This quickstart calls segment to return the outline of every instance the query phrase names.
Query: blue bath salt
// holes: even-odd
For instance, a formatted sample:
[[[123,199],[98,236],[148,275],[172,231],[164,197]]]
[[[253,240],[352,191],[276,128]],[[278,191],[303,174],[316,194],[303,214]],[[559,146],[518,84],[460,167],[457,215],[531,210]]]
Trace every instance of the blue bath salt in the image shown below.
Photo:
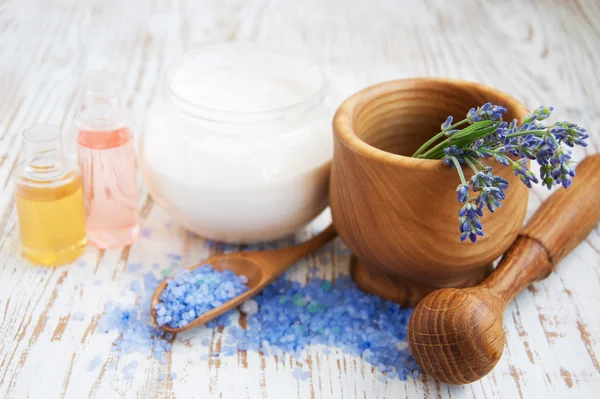
[[[80,260],[76,260],[78,261],[76,262],[79,267],[85,267],[87,266],[87,262],[85,260],[81,259],[78,259]]]
[[[87,371],[89,372],[93,371],[98,367],[101,362],[101,360],[100,356],[95,356],[89,363]]]
[[[152,269],[156,271],[160,269],[160,265],[157,263],[153,263],[152,265]]]
[[[85,317],[85,312],[76,312],[71,315],[71,320],[78,321],[82,321]]]
[[[97,279],[95,280],[94,281],[94,285],[100,285],[102,284],[102,280],[98,279]]]
[[[178,261],[179,261],[183,258],[182,257],[180,254],[170,253],[168,255],[167,253],[167,258],[171,260]]]
[[[156,321],[159,326],[167,325],[173,328],[179,328],[184,327],[197,318],[209,311],[221,306],[249,289],[246,285],[248,280],[245,276],[238,276],[233,272],[229,270],[218,271],[209,264],[190,270],[182,270],[177,272],[172,279],[168,280],[166,287],[160,296],[160,302],[153,306],[157,316]]]
[[[148,239],[151,238],[152,229],[148,228],[142,228],[140,231],[140,236]]]
[[[376,296],[366,294],[359,289],[349,277],[341,276],[336,279],[335,284],[316,278],[311,280],[304,286],[297,282],[280,278],[253,299],[258,303],[258,312],[247,318],[247,330],[232,326],[230,331],[237,339],[239,349],[261,350],[267,346],[273,352],[290,353],[299,358],[302,351],[309,345],[323,345],[340,348],[343,352],[362,357],[381,371],[388,373],[396,373],[398,378],[405,379],[414,370],[418,368],[408,349],[398,350],[398,344],[406,342],[406,330],[412,309],[403,308],[399,305]]]
[[[127,270],[130,273],[134,273],[139,270],[142,266],[142,264],[137,263],[133,263],[128,265]]]
[[[309,345],[325,345],[323,353],[328,354],[331,348],[336,347],[346,354],[360,356],[389,379],[405,379],[411,374],[416,375],[418,368],[406,346],[406,332],[408,320],[412,311],[376,296],[364,294],[348,276],[338,276],[334,282],[313,277],[306,285],[281,277],[240,308],[246,313],[246,330],[233,325],[223,331],[221,351],[200,355],[200,360],[236,355],[239,350],[250,350],[260,352],[268,356],[278,356],[278,360],[284,362],[288,353],[299,359]],[[124,305],[109,301],[105,314],[98,324],[98,331],[105,332],[115,331],[120,334],[113,343],[113,355],[117,358],[124,354],[133,353],[151,354],[157,363],[166,364],[172,347],[168,340],[172,338],[154,325],[150,311],[151,295],[161,281],[150,271],[143,276],[143,287],[138,280],[129,287],[138,295],[137,305]],[[202,313],[245,291],[247,280],[236,276],[231,272],[219,272],[210,267],[177,272],[162,302],[163,323],[168,314],[176,324],[189,322],[190,311]],[[219,317],[200,329],[231,325],[236,310]],[[310,374],[300,368],[296,378],[306,379]],[[208,337],[201,340],[202,347],[210,347],[211,341]],[[134,373],[131,363],[126,368],[127,378]]]

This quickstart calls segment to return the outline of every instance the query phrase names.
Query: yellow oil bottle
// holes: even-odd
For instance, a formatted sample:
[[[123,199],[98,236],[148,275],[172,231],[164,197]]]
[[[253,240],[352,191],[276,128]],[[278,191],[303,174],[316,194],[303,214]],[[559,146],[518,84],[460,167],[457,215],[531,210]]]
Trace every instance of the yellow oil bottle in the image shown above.
[[[60,132],[58,128],[50,125],[33,125],[24,131],[23,136],[24,160],[16,172],[14,178],[16,201],[22,252],[25,258],[35,264],[45,266],[56,266],[71,263],[77,259],[83,252],[87,243],[85,228],[85,218],[81,176],[77,170],[69,166],[65,159],[61,144]]]

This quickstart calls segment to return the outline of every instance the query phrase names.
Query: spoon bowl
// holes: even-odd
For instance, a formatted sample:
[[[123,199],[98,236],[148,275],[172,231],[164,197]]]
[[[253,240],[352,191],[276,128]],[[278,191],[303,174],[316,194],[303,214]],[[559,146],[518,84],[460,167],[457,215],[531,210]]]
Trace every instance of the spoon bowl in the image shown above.
[[[196,327],[216,318],[258,294],[269,284],[302,257],[320,248],[338,235],[335,228],[331,225],[323,231],[309,240],[296,246],[274,250],[239,252],[214,256],[189,268],[191,270],[209,264],[218,271],[230,270],[239,276],[245,276],[248,280],[247,284],[248,290],[223,304],[201,315],[184,327],[173,328],[167,324],[159,327],[164,331],[170,333],[179,333]],[[165,279],[154,291],[151,301],[151,314],[156,322],[157,317],[155,306],[160,302],[160,297],[170,279]]]

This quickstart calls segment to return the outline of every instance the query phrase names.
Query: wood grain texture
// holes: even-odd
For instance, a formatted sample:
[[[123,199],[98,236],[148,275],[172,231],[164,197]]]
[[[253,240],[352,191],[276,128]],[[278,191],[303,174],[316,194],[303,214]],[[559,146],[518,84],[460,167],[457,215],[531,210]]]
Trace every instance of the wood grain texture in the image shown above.
[[[504,310],[517,294],[531,284],[549,276],[560,260],[586,238],[600,221],[600,209],[593,199],[600,195],[600,153],[583,159],[579,167],[579,179],[574,183],[570,192],[563,190],[554,193],[536,212],[490,276],[476,287],[461,289],[443,289],[430,294],[417,305],[409,323],[408,341],[411,352],[424,371],[443,382],[454,384],[464,384],[473,382],[488,374],[496,365],[503,352],[505,340],[502,324]],[[565,235],[565,228],[576,225],[571,229],[574,234]]]
[[[472,108],[488,101],[508,108],[506,120],[522,120],[529,112],[519,101],[500,91],[480,84],[453,79],[421,78],[390,81],[362,90],[345,101],[336,112],[333,122],[334,148],[329,194],[332,216],[341,237],[358,259],[351,275],[362,289],[413,307],[427,294],[442,287],[462,287],[477,284],[485,275],[486,266],[503,254],[517,236],[525,217],[529,192],[509,168],[496,169],[511,187],[511,194],[503,203],[501,211],[488,214],[483,222],[486,235],[479,238],[476,244],[460,242],[457,224],[459,206],[456,202],[456,186],[461,182],[455,170],[445,165],[442,160],[415,159],[409,156],[436,133],[449,114],[454,116],[457,121]],[[474,173],[467,165],[462,171],[469,180]],[[397,289],[390,290],[390,281]]]
[[[596,0],[463,1],[427,0],[307,0],[294,2],[279,0],[150,0],[87,0],[7,0],[0,5],[0,187],[0,343],[0,397],[7,398],[195,398],[406,398],[537,398],[595,398],[600,387],[600,313],[600,228],[564,260],[557,272],[518,295],[505,312],[506,351],[494,371],[474,384],[458,387],[437,383],[425,375],[416,380],[380,382],[378,372],[362,359],[333,350],[326,355],[320,347],[309,348],[310,380],[300,382],[291,376],[296,362],[287,356],[284,363],[251,352],[208,362],[198,360],[222,344],[223,331],[200,328],[178,336],[167,366],[141,356],[133,356],[141,363],[132,382],[124,380],[121,371],[130,358],[117,361],[117,371],[109,367],[110,348],[116,336],[96,333],[97,322],[110,298],[133,304],[136,298],[119,292],[138,276],[127,273],[127,263],[143,263],[145,271],[154,261],[164,268],[172,266],[167,253],[182,253],[176,267],[190,265],[222,251],[176,227],[140,186],[143,227],[150,233],[128,251],[101,251],[89,249],[84,256],[87,266],[53,270],[43,275],[19,258],[13,188],[8,178],[19,158],[19,133],[33,121],[56,123],[66,128],[81,96],[81,71],[108,64],[121,79],[125,101],[136,117],[135,134],[144,133],[144,114],[159,90],[158,80],[170,59],[199,46],[225,41],[250,41],[308,54],[322,61],[330,83],[330,115],[345,98],[364,87],[387,80],[421,76],[439,76],[471,80],[499,88],[531,108],[543,104],[556,106],[556,118],[578,121],[592,133],[588,154],[600,151],[600,3]],[[350,253],[339,239],[290,270],[290,276],[305,282],[310,268],[319,267],[318,276],[331,279],[348,272]],[[537,187],[528,198],[530,216],[549,193]],[[327,213],[297,236],[302,240],[329,222]],[[177,371],[176,381],[155,381],[158,374]],[[103,365],[88,373],[88,363],[99,354]],[[67,316],[83,310],[87,315],[80,323]],[[199,344],[205,337],[212,343],[208,349]],[[67,322],[61,334],[54,334],[60,324]],[[576,151],[574,159],[581,159],[584,151]]]

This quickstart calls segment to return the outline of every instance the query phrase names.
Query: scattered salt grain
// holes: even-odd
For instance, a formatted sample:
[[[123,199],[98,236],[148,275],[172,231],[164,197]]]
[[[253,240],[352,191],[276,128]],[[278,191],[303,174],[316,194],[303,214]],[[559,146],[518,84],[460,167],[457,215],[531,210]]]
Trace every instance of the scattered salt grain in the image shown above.
[[[204,354],[200,356],[200,360],[203,361],[209,360],[208,359],[208,355],[206,354]]]
[[[246,314],[248,316],[255,315],[258,311],[258,305],[256,301],[252,299],[250,299],[242,304],[240,308],[241,312]]]
[[[76,262],[79,267],[85,267],[87,266],[87,262],[85,260],[81,259],[78,259],[80,260],[76,260],[78,261]]]
[[[221,348],[221,353],[225,356],[231,356],[236,353],[237,353],[237,349],[235,347],[231,346],[225,346]]]
[[[170,373],[170,377],[173,381],[174,380],[177,378],[177,373],[173,372]]]
[[[235,273],[229,270],[219,271],[215,269],[210,265],[205,265],[191,270],[182,270],[176,273],[173,279],[168,280],[167,285],[160,297],[160,302],[154,306],[157,315],[156,320],[159,326],[167,325],[173,328],[180,328],[185,326],[201,315],[224,304],[231,299],[245,292],[248,288]]]
[[[168,255],[167,253],[167,258],[171,260],[179,261],[183,258],[182,257],[180,254],[170,253]]]
[[[94,285],[100,285],[102,284],[102,280],[98,279],[97,279],[95,280],[94,281]]]
[[[151,238],[152,229],[148,228],[144,228],[140,230],[140,236],[148,239]]]
[[[161,271],[161,273],[162,277],[166,278],[170,276],[172,272],[172,269],[165,269]]]
[[[137,294],[140,294],[141,292],[141,285],[139,281],[140,280],[135,280],[131,281],[129,286],[131,291]]]
[[[166,379],[166,375],[163,373],[161,373],[157,378],[158,381],[164,381]]]
[[[71,315],[71,320],[76,321],[82,321],[85,317],[85,312],[76,312]]]
[[[160,269],[160,265],[157,263],[153,263],[152,265],[152,269],[156,271]]]
[[[300,367],[296,367],[294,370],[293,374],[295,378],[302,380],[307,380],[310,374],[308,373],[310,372],[305,371],[301,368]]]
[[[100,365],[101,361],[101,360],[100,356],[96,356],[89,363],[87,371],[89,372],[93,371]]]
[[[133,264],[129,264],[127,270],[130,273],[134,273],[138,271],[142,266],[142,264],[136,263],[131,263]]]

